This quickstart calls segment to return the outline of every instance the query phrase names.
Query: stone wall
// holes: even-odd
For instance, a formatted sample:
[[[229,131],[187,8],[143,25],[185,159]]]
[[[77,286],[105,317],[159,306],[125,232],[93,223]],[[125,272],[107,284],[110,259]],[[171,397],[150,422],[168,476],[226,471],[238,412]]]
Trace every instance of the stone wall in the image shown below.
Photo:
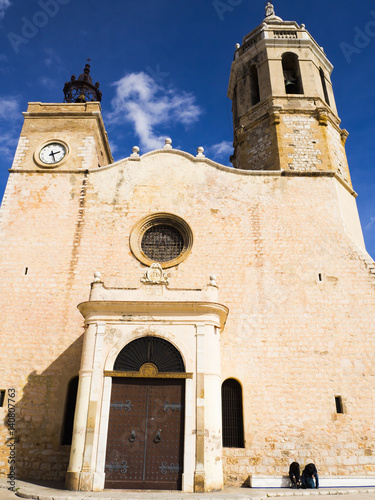
[[[229,317],[221,338],[222,360],[222,380],[235,377],[243,387],[245,440],[245,450],[224,449],[224,473],[228,483],[240,485],[251,474],[285,475],[289,462],[295,459],[302,464],[313,460],[323,475],[375,475],[375,434],[372,424],[374,412],[374,371],[375,295],[374,276],[359,255],[357,248],[345,231],[335,187],[338,179],[326,176],[284,176],[279,172],[245,172],[231,169],[172,150],[145,155],[140,161],[125,160],[113,166],[82,172],[37,171],[11,174],[1,214],[0,246],[2,286],[0,292],[1,308],[6,311],[1,324],[2,388],[16,387],[17,396],[18,476],[36,479],[62,479],[65,473],[69,448],[60,444],[67,384],[78,373],[82,346],[83,321],[77,309],[78,304],[87,300],[93,273],[100,270],[106,286],[137,288],[146,268],[130,253],[129,238],[132,228],[142,217],[157,212],[170,212],[184,218],[192,229],[194,236],[192,252],[183,263],[169,270],[171,287],[195,289],[207,284],[210,273],[217,276],[220,302],[229,308]],[[7,448],[3,446],[0,458],[1,474],[7,474]],[[345,410],[343,415],[336,415],[334,396],[342,396]],[[0,410],[4,422],[7,410]]]
[[[283,168],[289,169],[295,171],[317,171],[323,169],[322,152],[322,138],[319,132],[319,127],[316,117],[305,115],[301,113],[294,114],[286,114],[282,115],[282,124],[280,132],[283,138]]]

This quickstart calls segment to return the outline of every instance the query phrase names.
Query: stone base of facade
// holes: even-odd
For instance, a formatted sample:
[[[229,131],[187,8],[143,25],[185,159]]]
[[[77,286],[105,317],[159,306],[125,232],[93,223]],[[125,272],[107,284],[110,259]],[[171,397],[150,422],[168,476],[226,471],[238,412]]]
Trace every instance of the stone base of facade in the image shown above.
[[[375,487],[375,476],[319,476],[319,487],[332,487],[337,488],[348,487],[346,488],[355,487]],[[252,488],[281,488],[288,487],[290,482],[288,476],[268,476],[252,475],[250,478],[250,484]]]

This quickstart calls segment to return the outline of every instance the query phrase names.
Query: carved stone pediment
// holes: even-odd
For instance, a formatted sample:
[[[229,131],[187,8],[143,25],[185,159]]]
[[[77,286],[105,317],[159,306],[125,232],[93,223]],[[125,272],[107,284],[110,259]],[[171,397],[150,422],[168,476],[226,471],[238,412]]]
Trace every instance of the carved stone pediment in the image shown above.
[[[164,272],[160,264],[156,263],[153,263],[142,278],[141,277],[141,282],[148,284],[167,285],[168,283],[168,276],[166,272]]]

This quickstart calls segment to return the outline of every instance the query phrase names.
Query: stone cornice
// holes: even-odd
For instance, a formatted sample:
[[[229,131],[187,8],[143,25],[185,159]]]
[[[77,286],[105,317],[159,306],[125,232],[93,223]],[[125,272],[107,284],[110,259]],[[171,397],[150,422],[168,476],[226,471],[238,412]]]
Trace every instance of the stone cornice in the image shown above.
[[[210,324],[223,330],[229,311],[227,307],[221,304],[212,302],[156,301],[89,301],[81,303],[77,307],[85,319],[85,324],[96,323],[99,321],[108,321],[131,322],[135,324],[140,321],[143,324],[148,323],[169,322],[184,324],[195,324],[199,323]]]
[[[220,171],[226,172],[230,174],[242,176],[267,177],[279,177],[283,176],[292,177],[333,177],[337,180],[355,197],[359,196],[346,181],[341,178],[338,174],[332,171],[299,172],[297,171],[275,170],[269,170],[265,171],[261,170],[250,170],[236,169],[232,167],[228,167],[215,162],[209,159],[199,160],[199,162],[203,163]],[[14,173],[27,174],[33,173],[34,174],[43,175],[70,174],[81,175],[86,173],[89,171],[65,170],[48,170],[42,171],[15,169],[9,169],[10,174]],[[114,164],[98,169],[90,170],[89,173],[100,173],[101,171],[116,167],[121,163],[127,164],[129,157]],[[187,153],[184,154],[191,156]]]

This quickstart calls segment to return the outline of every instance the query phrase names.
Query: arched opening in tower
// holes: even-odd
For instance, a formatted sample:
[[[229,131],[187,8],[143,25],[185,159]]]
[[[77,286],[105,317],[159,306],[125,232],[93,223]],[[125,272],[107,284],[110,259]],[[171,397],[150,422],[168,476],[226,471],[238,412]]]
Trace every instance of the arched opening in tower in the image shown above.
[[[282,64],[286,94],[303,94],[303,88],[298,57],[296,54],[289,52],[283,54],[282,59]]]

